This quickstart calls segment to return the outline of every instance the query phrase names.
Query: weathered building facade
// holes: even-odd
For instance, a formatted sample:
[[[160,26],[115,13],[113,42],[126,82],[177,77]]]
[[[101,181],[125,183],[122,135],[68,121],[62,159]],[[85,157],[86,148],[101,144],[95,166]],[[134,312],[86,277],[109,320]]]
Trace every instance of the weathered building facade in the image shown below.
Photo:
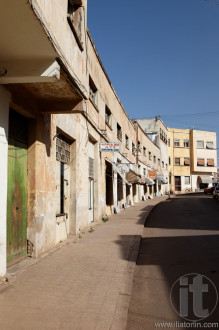
[[[105,71],[87,27],[87,0],[65,0],[55,2],[51,0],[20,0],[0,5],[1,27],[0,39],[3,50],[0,55],[0,126],[1,132],[0,141],[1,159],[0,170],[0,203],[1,207],[0,222],[0,277],[6,273],[6,265],[15,262],[28,255],[35,257],[51,249],[70,234],[76,234],[93,222],[101,221],[102,216],[116,212],[146,198],[153,198],[156,191],[155,182],[149,178],[149,171],[157,170],[158,166],[148,153],[148,149],[157,160],[160,156],[160,150],[128,116],[119,99]],[[101,143],[107,144],[113,142],[119,147],[117,151],[111,152],[101,149]],[[3,29],[11,21],[9,30]]]

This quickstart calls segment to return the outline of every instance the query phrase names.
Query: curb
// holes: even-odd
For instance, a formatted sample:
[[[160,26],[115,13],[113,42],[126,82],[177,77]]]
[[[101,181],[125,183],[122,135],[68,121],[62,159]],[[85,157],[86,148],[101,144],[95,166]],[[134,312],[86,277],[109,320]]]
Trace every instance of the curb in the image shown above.
[[[144,226],[147,220],[154,208],[162,202],[167,200],[168,196],[162,200],[151,206],[151,208],[146,216],[144,223],[142,225],[141,235],[137,235],[133,238],[133,242],[130,247],[130,253],[127,262],[127,266],[125,272],[125,277],[123,285],[122,284],[121,294],[116,305],[116,310],[113,321],[111,325],[110,330],[125,330],[127,326],[127,319],[132,290],[133,284],[133,280],[135,268],[137,261],[140,247],[141,243]]]

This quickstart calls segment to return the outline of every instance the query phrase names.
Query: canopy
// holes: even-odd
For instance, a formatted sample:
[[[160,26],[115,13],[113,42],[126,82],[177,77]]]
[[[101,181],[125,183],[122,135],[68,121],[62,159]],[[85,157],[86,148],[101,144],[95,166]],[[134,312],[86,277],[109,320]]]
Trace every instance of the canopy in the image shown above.
[[[212,178],[209,176],[198,176],[198,182],[200,183],[209,184],[207,183],[212,183]]]
[[[104,159],[112,165],[113,172],[118,173],[116,174],[120,175],[121,178],[125,184],[130,185],[130,184],[122,175],[122,174],[118,168],[114,163],[107,159]]]
[[[157,174],[156,178],[158,182],[158,184],[167,184],[168,183],[168,179],[165,177],[163,173],[158,173],[160,174]]]
[[[151,186],[149,185],[154,185],[155,184],[154,180],[151,179],[146,177],[146,185]]]
[[[126,178],[129,183],[141,183],[141,175],[137,174],[137,173],[130,169],[131,170],[127,173],[126,174]]]
[[[130,184],[122,175],[122,174],[116,165],[112,163],[113,167],[113,171],[120,175],[120,176],[124,183],[130,185]]]

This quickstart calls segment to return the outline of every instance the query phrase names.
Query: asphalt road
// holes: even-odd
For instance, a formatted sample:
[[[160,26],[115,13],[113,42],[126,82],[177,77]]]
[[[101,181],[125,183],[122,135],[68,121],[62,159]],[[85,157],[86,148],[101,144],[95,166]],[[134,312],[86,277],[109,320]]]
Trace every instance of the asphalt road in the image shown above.
[[[188,325],[178,324],[189,320],[200,322],[196,329],[201,328],[204,323],[217,322],[219,327],[219,304],[217,304],[217,290],[219,294],[219,201],[215,200],[209,195],[189,195],[172,197],[156,206],[146,221],[134,276],[132,294],[129,308],[127,330],[163,328],[154,323],[172,322],[172,329],[187,329]],[[185,277],[179,283],[178,279],[183,276]],[[208,327],[215,328],[211,323]],[[198,280],[199,284],[193,289]]]

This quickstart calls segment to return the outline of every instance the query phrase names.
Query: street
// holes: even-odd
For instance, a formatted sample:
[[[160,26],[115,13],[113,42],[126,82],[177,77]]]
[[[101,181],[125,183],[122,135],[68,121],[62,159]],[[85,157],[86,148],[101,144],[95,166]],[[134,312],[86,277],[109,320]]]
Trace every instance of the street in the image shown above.
[[[162,322],[187,322],[179,316],[178,316],[171,305],[170,298],[170,292],[173,285],[180,277],[186,274],[193,273],[204,275],[213,282],[219,292],[219,202],[213,199],[211,195],[182,195],[163,202],[156,206],[146,221],[137,263],[134,274],[134,280],[131,299],[129,308],[127,329],[151,329],[155,328],[155,323]],[[219,322],[219,308],[218,305],[211,315],[201,322]],[[215,292],[212,291],[212,295],[208,297],[208,301],[204,300],[205,308],[215,305],[216,301]],[[172,301],[176,298],[172,296]]]
[[[71,330],[77,329],[84,330],[104,330],[108,329],[121,330],[126,328],[127,316],[132,286],[133,277],[140,241],[145,220],[154,206],[167,198],[164,196],[138,203],[138,204],[110,217],[108,222],[93,227],[93,232],[83,231],[80,239],[70,241],[60,248],[56,249],[43,258],[39,258],[35,263],[9,279],[9,283],[0,286],[0,330],[37,330],[54,329]],[[10,269],[10,273],[21,265],[17,264]],[[35,259],[30,258],[23,261],[27,263]]]

